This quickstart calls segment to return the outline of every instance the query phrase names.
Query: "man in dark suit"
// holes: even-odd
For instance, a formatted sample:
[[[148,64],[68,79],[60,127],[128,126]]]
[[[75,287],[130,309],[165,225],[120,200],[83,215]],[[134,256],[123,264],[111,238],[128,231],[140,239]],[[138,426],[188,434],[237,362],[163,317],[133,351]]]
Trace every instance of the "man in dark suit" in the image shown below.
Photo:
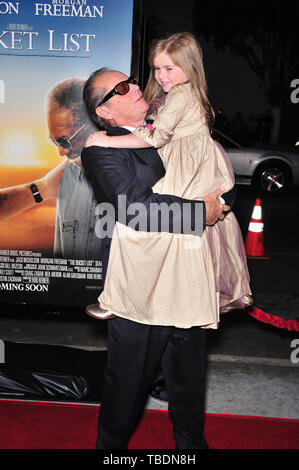
[[[172,326],[147,325],[131,320],[129,314],[127,319],[116,317],[108,321],[108,359],[106,367],[99,419],[99,431],[96,447],[100,449],[127,448],[128,442],[142,412],[149,388],[161,362],[167,386],[169,398],[169,412],[174,424],[173,433],[178,449],[199,449],[208,447],[203,433],[205,380],[205,352],[206,330],[199,327],[187,328],[176,328]],[[152,203],[165,203],[169,206],[176,202],[181,209],[185,203],[190,204],[190,221],[184,220],[184,211],[179,211],[180,217],[179,224],[175,213],[169,217],[168,232],[188,233],[185,228],[190,227],[190,233],[194,233],[193,229],[200,222],[199,237],[205,225],[215,223],[229,207],[221,204],[217,198],[221,191],[217,191],[207,197],[206,201],[188,201],[172,195],[154,194],[151,187],[166,173],[161,160],[155,148],[137,149],[116,149],[91,146],[82,151],[82,162],[95,194],[97,200],[111,203],[117,212],[119,195],[125,196],[127,209],[132,204],[138,202],[143,204],[148,222],[150,222],[151,208]],[[148,107],[137,84],[120,72],[103,69],[97,71],[87,80],[84,91],[84,100],[91,116],[99,126],[106,126],[109,135],[119,135],[124,134],[144,123]],[[102,251],[99,255],[103,262],[103,285],[107,268],[111,239],[107,238],[102,242]],[[230,207],[234,198],[234,191],[223,196]],[[165,231],[161,212],[158,224],[158,231]],[[127,214],[126,220],[122,217],[121,222],[128,224],[133,216]],[[146,225],[150,231],[150,223]]]

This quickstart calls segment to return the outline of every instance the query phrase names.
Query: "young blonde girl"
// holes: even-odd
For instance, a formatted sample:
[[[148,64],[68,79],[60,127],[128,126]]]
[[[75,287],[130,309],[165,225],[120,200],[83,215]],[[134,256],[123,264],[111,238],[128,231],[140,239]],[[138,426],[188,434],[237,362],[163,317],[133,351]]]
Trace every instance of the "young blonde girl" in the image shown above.
[[[108,267],[104,290],[99,297],[100,311],[97,317],[102,319],[111,314],[126,318],[146,324],[186,327],[199,326],[206,328],[218,328],[220,313],[236,308],[242,308],[251,303],[248,271],[242,236],[234,214],[230,211],[223,221],[219,221],[213,226],[206,226],[202,237],[180,234],[138,232],[119,223],[115,227],[110,251]],[[156,41],[151,48],[149,56],[151,71],[145,94],[146,101],[151,104],[151,113],[154,120],[152,125],[145,125],[136,129],[130,135],[109,137],[103,133],[97,133],[89,139],[88,145],[95,145],[124,148],[140,148],[152,146],[157,148],[166,170],[165,176],[154,185],[153,192],[171,194],[188,199],[200,199],[220,187],[227,193],[234,185],[234,175],[229,161],[221,146],[211,138],[211,128],[213,123],[214,113],[208,98],[201,48],[194,36],[189,33],[176,33],[165,39]]]

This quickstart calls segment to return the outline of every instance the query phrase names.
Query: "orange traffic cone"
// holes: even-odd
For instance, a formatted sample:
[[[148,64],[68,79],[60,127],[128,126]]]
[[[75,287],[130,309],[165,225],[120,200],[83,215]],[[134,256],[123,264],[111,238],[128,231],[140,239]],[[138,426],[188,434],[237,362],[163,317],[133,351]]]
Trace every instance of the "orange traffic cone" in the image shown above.
[[[270,259],[268,255],[264,250],[263,231],[262,213],[261,200],[257,198],[255,204],[252,214],[245,243],[245,246],[247,258],[264,259]]]

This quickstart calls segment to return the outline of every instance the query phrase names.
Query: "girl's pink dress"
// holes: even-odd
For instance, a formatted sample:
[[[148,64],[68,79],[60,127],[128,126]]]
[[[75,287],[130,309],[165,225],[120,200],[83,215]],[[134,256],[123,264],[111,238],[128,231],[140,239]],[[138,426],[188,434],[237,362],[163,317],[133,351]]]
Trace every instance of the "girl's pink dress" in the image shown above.
[[[102,308],[118,316],[142,323],[156,325],[169,325],[184,328],[199,326],[206,328],[217,328],[220,318],[220,313],[236,308],[242,309],[252,303],[246,257],[242,235],[235,215],[231,211],[223,221],[219,221],[213,226],[206,226],[202,236],[164,233],[139,232],[119,223],[115,226],[104,289],[98,300]],[[190,83],[175,86],[168,94],[164,104],[160,107],[151,129],[145,126],[137,129],[134,133],[157,148],[166,169],[166,175],[154,185],[153,192],[171,194],[188,199],[202,199],[206,195],[219,188],[223,188],[225,193],[234,186],[234,174],[229,160],[221,146],[212,139],[198,102],[194,95]]]

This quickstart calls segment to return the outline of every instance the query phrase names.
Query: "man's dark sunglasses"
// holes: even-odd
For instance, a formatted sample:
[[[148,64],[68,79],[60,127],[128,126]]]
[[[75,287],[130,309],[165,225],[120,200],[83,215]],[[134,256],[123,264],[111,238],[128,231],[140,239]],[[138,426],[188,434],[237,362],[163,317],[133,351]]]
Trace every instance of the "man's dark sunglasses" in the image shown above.
[[[117,94],[122,96],[128,93],[130,88],[130,84],[138,85],[138,82],[133,77],[129,77],[127,80],[119,82],[102,100],[98,103],[96,107],[99,107],[115,95]]]
[[[72,146],[72,141],[87,124],[86,123],[80,127],[71,137],[67,138],[64,136],[51,139],[50,137],[50,140],[51,142],[57,146],[64,147],[62,148],[70,149]]]

